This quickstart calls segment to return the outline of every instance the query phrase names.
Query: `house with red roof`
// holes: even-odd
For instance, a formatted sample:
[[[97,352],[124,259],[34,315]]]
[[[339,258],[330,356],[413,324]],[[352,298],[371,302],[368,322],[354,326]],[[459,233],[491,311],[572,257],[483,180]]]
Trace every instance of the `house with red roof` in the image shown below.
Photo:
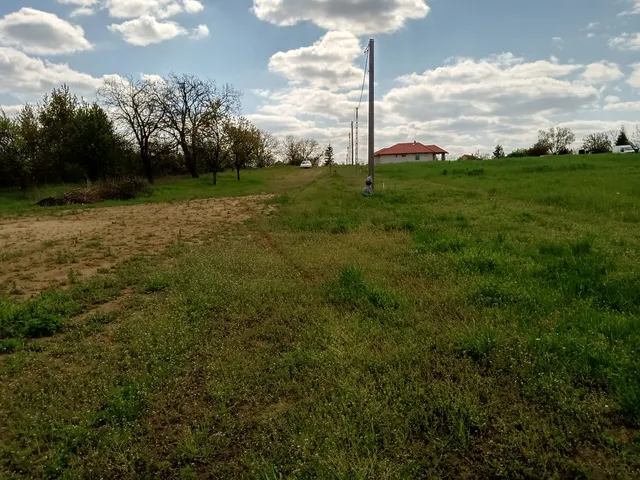
[[[379,150],[374,154],[375,164],[386,164],[412,162],[430,162],[440,160],[444,161],[448,152],[441,148],[435,145],[425,145],[415,141],[412,143],[400,143],[391,147]]]

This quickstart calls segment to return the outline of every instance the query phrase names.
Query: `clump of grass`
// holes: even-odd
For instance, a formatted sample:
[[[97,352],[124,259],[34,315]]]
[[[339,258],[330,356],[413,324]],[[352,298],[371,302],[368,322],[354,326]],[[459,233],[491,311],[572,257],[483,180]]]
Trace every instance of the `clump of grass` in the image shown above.
[[[0,354],[7,354],[12,353],[20,349],[24,346],[24,342],[22,340],[14,338],[10,338],[6,339],[0,340]]]
[[[155,276],[143,285],[142,290],[145,293],[151,294],[160,292],[166,289],[171,285],[168,279],[159,276]]]
[[[326,285],[326,292],[328,297],[331,302],[344,308],[351,310],[358,310],[368,313],[372,313],[378,310],[397,310],[400,306],[399,298],[392,292],[372,286],[365,281],[364,275],[359,269],[352,267],[343,267],[340,271],[338,281]]]
[[[80,324],[73,327],[70,334],[67,339],[70,341],[76,341],[77,339],[103,332],[105,325],[113,323],[116,319],[116,314],[113,312],[101,312],[89,316]]]
[[[546,165],[530,166],[521,168],[523,172],[528,173],[548,173],[553,171],[552,167],[549,165],[544,164]]]
[[[566,242],[544,242],[539,247],[539,255],[537,259],[541,267],[537,275],[547,281],[552,286],[563,292],[568,299],[579,298],[590,299],[600,308],[632,313],[640,309],[640,276],[617,276],[613,274],[611,261],[600,252],[594,249],[594,239],[591,235]]]
[[[2,251],[4,252],[0,252],[0,262],[8,261],[23,257],[24,255],[24,251]]]
[[[495,254],[479,250],[468,251],[457,260],[458,271],[463,274],[472,275],[484,275],[496,272],[499,268],[500,264],[498,256]]]
[[[466,169],[453,169],[452,171],[452,175],[457,175],[458,176],[462,175],[473,176],[482,176],[486,173],[484,169],[475,169],[469,170],[468,168]]]
[[[85,243],[85,247],[91,249],[98,248],[102,246],[102,239],[98,237],[94,237],[89,240]]]
[[[60,265],[69,263],[70,259],[68,252],[64,251],[58,251],[55,258],[55,262]]]
[[[431,229],[422,229],[414,232],[414,241],[420,253],[458,253],[463,251],[467,245],[466,241],[458,235],[435,231]]]
[[[457,346],[458,350],[472,359],[477,362],[482,363],[486,361],[491,353],[499,346],[501,339],[499,332],[491,328],[481,328],[472,331],[462,336],[459,340]]]
[[[140,385],[132,381],[127,381],[113,391],[102,408],[97,413],[94,419],[94,425],[97,426],[106,424],[114,426],[123,426],[134,423],[140,417],[146,406],[146,397]]]
[[[34,299],[22,304],[0,301],[0,338],[34,338],[50,336],[61,330],[65,320],[79,311],[80,305],[73,299],[69,293],[55,292],[44,293]]]
[[[60,244],[61,242],[61,240],[46,240],[43,242],[43,246],[46,248],[51,248]]]

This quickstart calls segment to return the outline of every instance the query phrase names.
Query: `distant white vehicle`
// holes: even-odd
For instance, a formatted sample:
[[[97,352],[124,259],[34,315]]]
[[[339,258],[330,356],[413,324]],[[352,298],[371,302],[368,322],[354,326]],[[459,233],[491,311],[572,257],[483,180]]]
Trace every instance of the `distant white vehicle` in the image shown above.
[[[307,160],[308,161],[303,161],[301,164],[301,168],[304,169],[308,169],[312,168],[312,164],[311,162]]]
[[[614,146],[613,149],[613,153],[623,153],[621,154],[628,153],[635,153],[635,149],[631,146],[629,145],[625,145],[623,146]]]

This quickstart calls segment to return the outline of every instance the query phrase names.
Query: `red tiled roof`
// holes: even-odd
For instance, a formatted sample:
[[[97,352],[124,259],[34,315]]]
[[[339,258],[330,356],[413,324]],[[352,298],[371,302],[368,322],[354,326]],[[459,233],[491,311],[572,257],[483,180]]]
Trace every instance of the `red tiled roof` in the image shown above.
[[[449,154],[445,150],[435,145],[425,145],[418,142],[414,142],[412,143],[400,143],[394,146],[380,150],[374,154],[374,156],[389,155],[407,155],[433,153],[436,154]]]

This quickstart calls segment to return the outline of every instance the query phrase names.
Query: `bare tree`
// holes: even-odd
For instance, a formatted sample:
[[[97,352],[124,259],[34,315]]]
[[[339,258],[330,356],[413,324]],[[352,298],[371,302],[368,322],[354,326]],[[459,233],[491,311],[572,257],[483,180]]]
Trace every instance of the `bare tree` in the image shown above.
[[[134,81],[130,76],[123,79],[117,78],[107,79],[97,93],[100,100],[111,114],[117,128],[124,128],[128,137],[135,141],[139,149],[140,157],[145,175],[150,182],[154,182],[153,173],[155,162],[152,146],[161,139],[161,133],[163,117],[163,108],[159,101],[158,87],[157,83],[144,78]]]
[[[230,155],[230,148],[231,142],[229,136],[229,126],[232,122],[233,116],[240,112],[240,108],[241,94],[233,87],[227,84],[220,88],[216,87],[214,91],[213,99],[209,104],[204,117],[201,132],[201,147],[204,152],[207,165],[213,174],[214,185],[217,185],[217,174],[222,171],[222,167],[228,159]]]
[[[163,128],[171,134],[183,152],[186,169],[193,178],[198,178],[198,145],[201,140],[202,131],[210,105],[215,100],[216,86],[212,81],[201,79],[193,75],[186,74],[179,76],[172,72],[162,85],[159,100],[163,109]]]
[[[630,137],[636,149],[640,148],[640,124],[637,124],[634,132],[630,133]]]
[[[263,130],[256,130],[255,133],[256,146],[255,150],[256,164],[257,168],[264,168],[274,165],[276,158],[276,154],[279,144],[277,138],[272,134]]]
[[[530,149],[531,155],[536,156],[545,155],[549,153],[556,155],[561,155],[570,153],[570,147],[575,141],[575,135],[569,128],[565,127],[552,128],[547,131],[540,129],[538,140],[534,146]]]
[[[232,164],[237,173],[237,178],[240,182],[240,170],[251,165],[255,154],[257,142],[256,141],[256,135],[258,131],[245,117],[239,117],[236,121],[227,125],[227,130],[230,141],[230,147]]]
[[[310,161],[315,168],[319,165],[322,156],[322,152],[319,144],[316,140],[312,139],[304,139],[302,142],[302,147],[303,161]]]
[[[611,152],[612,146],[609,136],[607,132],[597,133],[589,134],[584,138],[582,148],[588,153],[604,153]]]
[[[607,136],[612,146],[616,144],[620,131],[616,129],[611,129],[604,132]]]
[[[301,140],[291,135],[287,135],[282,144],[282,152],[285,162],[290,165],[298,166],[304,161],[303,154],[303,146]]]
[[[575,134],[567,127],[556,127],[554,136],[552,134],[552,153],[555,155],[562,155],[567,154],[571,152],[570,148],[575,141]],[[551,132],[555,131],[552,127]]]
[[[319,165],[322,155],[321,149],[317,141],[312,139],[301,139],[290,135],[285,138],[282,148],[285,162],[291,165],[298,166],[304,161],[310,161],[315,166]]]

